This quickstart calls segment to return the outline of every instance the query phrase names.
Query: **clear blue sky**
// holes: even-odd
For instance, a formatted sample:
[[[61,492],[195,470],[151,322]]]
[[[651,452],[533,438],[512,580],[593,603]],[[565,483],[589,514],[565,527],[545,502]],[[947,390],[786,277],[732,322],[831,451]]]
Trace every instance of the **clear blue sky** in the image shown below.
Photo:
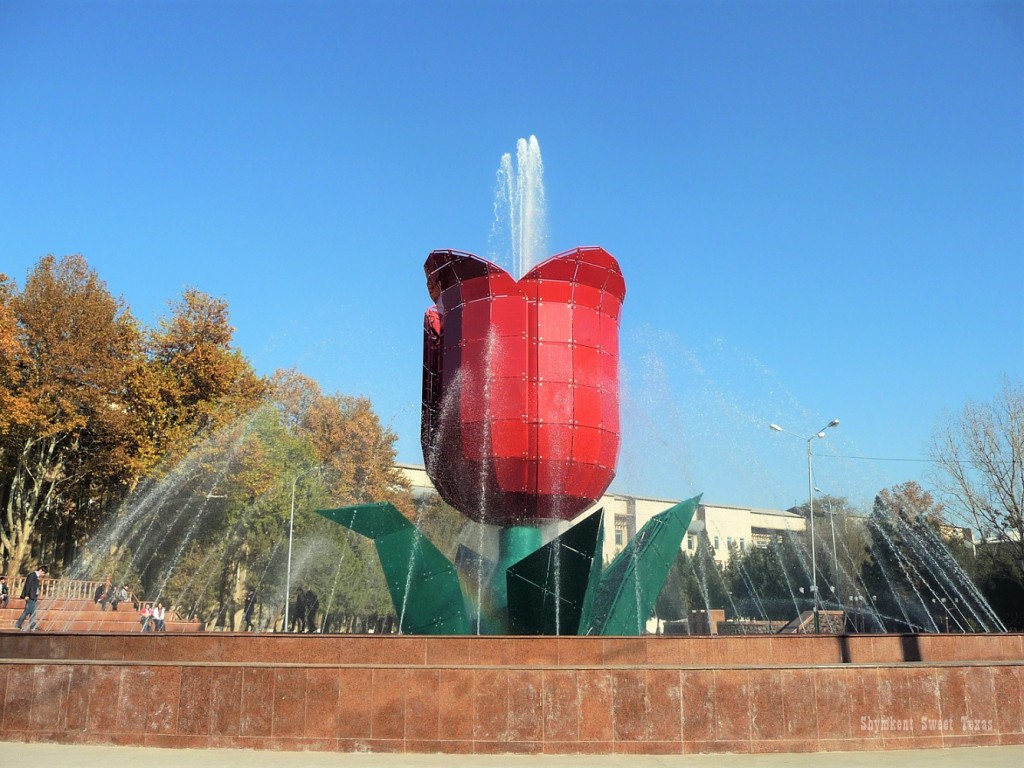
[[[8,2],[0,4],[0,268],[20,282],[43,254],[81,253],[143,321],[153,323],[188,285],[229,300],[239,345],[261,373],[296,366],[331,391],[367,395],[399,437],[400,460],[421,463],[418,440],[421,315],[428,302],[421,266],[430,249],[448,247],[487,254],[497,163],[520,137],[536,134],[544,156],[551,253],[582,244],[601,244],[619,259],[629,286],[622,323],[625,438],[616,490],[757,506],[787,506],[806,499],[805,443],[767,430],[773,421],[805,437],[834,417],[843,423],[816,445],[816,482],[823,490],[864,503],[884,486],[928,476],[928,463],[847,458],[924,459],[938,421],[970,400],[990,400],[1005,374],[1019,380],[1024,367],[1024,4],[971,2]]]

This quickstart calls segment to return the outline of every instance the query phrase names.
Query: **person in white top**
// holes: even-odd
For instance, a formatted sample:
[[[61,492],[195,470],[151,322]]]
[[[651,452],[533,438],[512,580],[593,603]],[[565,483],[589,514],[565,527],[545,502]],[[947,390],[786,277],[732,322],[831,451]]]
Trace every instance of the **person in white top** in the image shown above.
[[[152,611],[152,619],[154,623],[156,631],[162,632],[166,630],[165,621],[165,609],[162,604],[162,602],[158,602]]]

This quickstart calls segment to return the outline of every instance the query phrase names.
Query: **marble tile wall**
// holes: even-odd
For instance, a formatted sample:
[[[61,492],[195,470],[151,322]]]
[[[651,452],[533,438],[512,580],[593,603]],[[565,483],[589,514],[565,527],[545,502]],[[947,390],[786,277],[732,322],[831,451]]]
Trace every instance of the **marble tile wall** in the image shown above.
[[[0,636],[0,739],[210,748],[225,747],[300,750],[478,753],[663,753],[863,750],[1024,743],[1024,669],[1019,636],[920,637],[917,648],[923,661],[908,663],[890,657],[907,651],[899,637],[851,637],[844,652],[833,638],[506,638],[212,636]]]

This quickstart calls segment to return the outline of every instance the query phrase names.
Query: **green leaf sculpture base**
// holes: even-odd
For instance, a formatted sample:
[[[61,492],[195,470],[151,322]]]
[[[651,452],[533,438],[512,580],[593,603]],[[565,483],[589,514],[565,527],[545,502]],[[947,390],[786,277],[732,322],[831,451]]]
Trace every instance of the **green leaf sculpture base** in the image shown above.
[[[317,511],[321,515],[374,541],[403,634],[426,635],[507,634],[538,635],[641,635],[698,505],[700,495],[669,508],[648,521],[607,568],[603,568],[603,510],[596,511],[554,539],[504,567],[504,579],[497,575],[491,588],[498,595],[485,595],[482,602],[497,609],[483,617],[481,608],[467,598],[454,565],[390,503],[377,503]]]

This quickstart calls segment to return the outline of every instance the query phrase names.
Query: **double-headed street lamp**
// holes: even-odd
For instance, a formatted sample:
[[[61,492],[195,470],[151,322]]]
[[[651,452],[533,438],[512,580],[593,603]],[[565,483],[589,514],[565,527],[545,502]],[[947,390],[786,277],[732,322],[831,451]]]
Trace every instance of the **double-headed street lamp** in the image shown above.
[[[826,437],[825,430],[839,425],[839,419],[833,419],[829,423],[806,439],[807,453],[809,505],[811,546],[812,571],[810,588],[812,593],[814,624],[815,633],[820,632],[818,608],[818,592],[816,580],[816,554],[814,524],[814,491],[812,453],[812,443],[814,439]],[[774,423],[769,425],[770,429],[799,437]]]

